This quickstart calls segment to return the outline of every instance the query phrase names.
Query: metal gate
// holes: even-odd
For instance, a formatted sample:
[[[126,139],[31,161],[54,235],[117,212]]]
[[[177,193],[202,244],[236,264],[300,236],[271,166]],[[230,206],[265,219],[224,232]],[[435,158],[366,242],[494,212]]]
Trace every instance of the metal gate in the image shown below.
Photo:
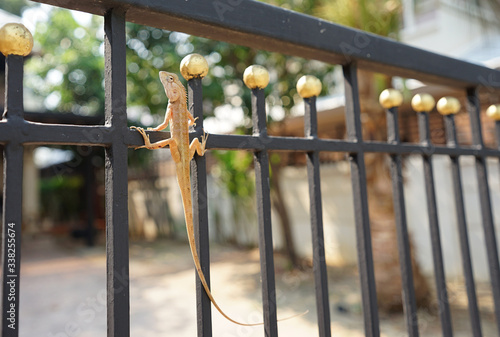
[[[380,335],[369,220],[364,153],[386,153],[390,158],[399,253],[401,266],[405,317],[408,334],[413,337],[419,335],[404,200],[401,155],[418,153],[423,157],[432,246],[441,322],[444,337],[453,335],[442,257],[432,166],[432,155],[446,155],[451,159],[458,225],[470,313],[474,336],[481,336],[481,331],[465,220],[459,161],[461,156],[474,156],[496,319],[500,331],[500,270],[486,167],[487,157],[500,158],[500,150],[484,147],[481,129],[479,91],[489,91],[496,95],[500,92],[500,71],[441,56],[369,34],[343,27],[314,18],[250,0],[202,1],[119,0],[45,0],[39,2],[105,16],[105,124],[90,126],[45,124],[29,122],[23,117],[23,57],[14,55],[8,56],[6,62],[6,100],[4,117],[0,123],[0,142],[4,147],[4,179],[2,281],[2,337],[19,335],[19,296],[22,186],[23,146],[29,144],[60,144],[100,146],[105,148],[108,336],[125,337],[130,335],[129,260],[127,193],[127,148],[142,145],[142,136],[127,128],[126,99],[125,20],[156,27],[342,65],[345,85],[347,140],[321,139],[317,137],[316,97],[305,99],[305,138],[268,137],[263,89],[252,89],[253,135],[210,135],[208,149],[235,149],[253,151],[255,159],[264,324],[265,336],[277,336],[276,303],[270,206],[268,150],[303,151],[306,155],[309,180],[311,226],[313,235],[313,256],[319,333],[321,337],[331,336],[331,330],[322,220],[319,166],[319,152],[326,151],[347,153],[350,160],[365,334],[372,337]],[[387,108],[388,142],[363,141],[361,133],[360,109],[357,76],[358,68],[447,85],[465,91],[474,145],[462,148],[457,142],[453,115],[445,116],[447,146],[434,146],[430,143],[428,117],[425,112],[419,113],[420,144],[403,143],[399,138],[398,107]],[[197,245],[205,275],[209,278],[208,220],[205,200],[207,193],[205,158],[197,156],[192,163],[195,225],[197,233]],[[198,336],[212,336],[210,302],[197,279]],[[193,115],[202,120],[202,91],[200,78],[188,81],[188,93]],[[164,133],[151,133],[152,142],[169,136]],[[192,137],[201,136],[203,123],[199,123]],[[497,141],[500,145],[500,123],[496,121]]]

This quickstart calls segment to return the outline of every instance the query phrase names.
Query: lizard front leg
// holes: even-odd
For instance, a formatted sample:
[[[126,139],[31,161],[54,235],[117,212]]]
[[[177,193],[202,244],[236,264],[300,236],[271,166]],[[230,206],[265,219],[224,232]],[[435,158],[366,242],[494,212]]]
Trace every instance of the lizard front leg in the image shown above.
[[[149,127],[147,130],[150,131],[160,131],[166,128],[171,120],[172,120],[172,109],[169,104],[168,108],[167,106],[167,111],[165,117],[164,122],[158,126],[154,128]]]
[[[172,157],[175,163],[181,162],[181,159],[176,141],[172,138],[167,139],[153,143],[150,142],[150,139],[143,128],[133,126],[129,127],[138,131],[143,137],[145,145],[137,147],[134,149],[145,148],[152,150],[157,149],[164,147],[168,145],[170,149]]]
[[[194,126],[196,126],[196,121],[198,118],[199,117],[194,118],[192,114],[188,111],[187,114],[189,120],[188,125],[189,127]]]
[[[206,150],[207,149],[205,149],[208,136],[208,134],[204,132],[201,143],[200,142],[198,138],[193,139],[193,140],[190,145],[189,150],[189,159],[191,160],[196,152],[199,156],[203,156],[205,154]]]

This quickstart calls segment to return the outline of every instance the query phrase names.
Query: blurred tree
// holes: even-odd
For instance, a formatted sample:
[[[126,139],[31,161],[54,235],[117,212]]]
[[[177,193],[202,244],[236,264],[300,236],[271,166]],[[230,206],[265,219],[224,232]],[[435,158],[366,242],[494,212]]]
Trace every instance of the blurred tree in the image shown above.
[[[167,100],[157,76],[159,69],[178,73],[179,63],[184,56],[192,52],[200,53],[206,57],[210,66],[210,71],[204,80],[205,106],[206,115],[212,115],[215,107],[226,104],[242,108],[247,115],[250,104],[250,92],[243,86],[242,75],[247,66],[254,63],[260,64],[268,68],[271,74],[271,82],[266,91],[269,107],[280,106],[286,112],[299,100],[294,84],[302,74],[308,73],[328,79],[323,91],[325,95],[334,84],[332,78],[328,75],[334,67],[320,62],[301,59],[206,39],[135,24],[127,23],[127,67],[128,103],[129,107],[141,107],[138,118],[142,114],[155,116],[162,120]],[[35,42],[43,48],[42,54],[34,56],[27,66],[27,71],[33,75],[27,84],[33,91],[42,97],[46,97],[45,106],[48,110],[61,111],[70,111],[82,114],[98,114],[103,112],[103,41],[102,18],[94,16],[88,25],[80,25],[69,12],[61,9],[54,9],[49,12],[48,21],[39,23],[34,34]],[[154,123],[148,116],[144,121]]]
[[[220,181],[231,196],[230,200],[233,220],[231,224],[231,232],[225,235],[224,240],[233,243],[249,245],[249,243],[254,244],[256,231],[248,226],[242,219],[256,220],[256,216],[254,211],[255,207],[253,198],[255,190],[255,186],[254,177],[249,172],[249,167],[252,165],[253,159],[252,153],[244,151],[223,151],[218,150],[211,152],[217,160],[216,165],[212,168],[211,173],[214,177]],[[217,233],[223,233],[222,227],[221,223],[215,222]],[[222,240],[221,235],[217,239]]]
[[[162,68],[176,73],[182,57],[194,51],[203,55],[207,58],[210,68],[209,74],[204,78],[204,111],[209,117],[214,115],[216,107],[227,104],[243,110],[245,116],[243,124],[237,127],[236,133],[247,134],[251,132],[251,119],[249,118],[250,92],[244,85],[242,79],[245,68],[255,63],[265,66],[271,73],[271,82],[266,89],[266,99],[270,110],[276,108],[284,113],[277,118],[283,118],[300,99],[294,85],[302,74],[313,74],[325,80],[323,94],[334,86],[332,73],[334,67],[320,62],[301,59],[249,48],[168,31],[159,31],[154,28],[128,24],[129,48],[136,50],[136,55],[128,55],[129,71],[144,69]],[[253,176],[247,174],[253,162],[251,155],[232,152],[219,152],[214,153],[218,159],[220,176],[235,201],[235,220],[242,210],[248,208],[248,199],[253,197]],[[294,247],[290,222],[285,201],[280,191],[278,169],[276,165],[273,169],[273,205],[276,209],[285,238],[285,250],[289,256],[292,267],[297,267],[299,263]],[[139,79],[149,83],[147,90],[151,92],[136,97],[129,91],[131,105],[145,106],[148,102],[159,103],[154,107],[149,103],[150,111],[162,117],[165,108],[166,98],[160,83],[156,78],[156,70],[146,78]],[[305,1],[295,1],[291,4],[286,1],[273,2],[273,4],[302,12],[310,13],[318,1],[307,0]],[[163,65],[161,60],[155,60],[155,56],[147,53],[146,48],[159,55],[169,55],[167,60]],[[165,39],[164,43],[158,44],[154,39]],[[277,115],[269,114],[270,123]]]
[[[332,74],[333,66],[312,60],[301,59],[187,35],[135,24],[127,23],[127,81],[129,116],[134,124],[138,123],[147,126],[160,122],[163,118],[167,100],[157,76],[159,69],[177,73],[181,58],[192,52],[200,53],[207,58],[210,68],[209,74],[204,79],[204,110],[207,117],[214,117],[219,106],[226,105],[242,109],[244,117],[238,132],[249,134],[251,126],[249,115],[250,91],[243,86],[242,75],[247,66],[255,63],[263,65],[270,71],[271,82],[266,90],[267,102],[270,111],[276,108],[284,113],[280,115],[269,114],[270,121],[283,118],[300,99],[294,85],[302,74],[311,74],[323,79],[323,96],[335,85]],[[102,114],[104,107],[103,72],[103,41],[102,18],[94,16],[87,26],[79,24],[69,12],[59,9],[49,11],[49,20],[38,25],[34,35],[36,43],[43,47],[43,52],[28,62],[27,70],[33,75],[28,77],[27,86],[44,98],[45,107],[50,110],[71,111],[80,114]],[[385,35],[394,35],[398,29],[400,5],[397,0],[358,1],[340,0],[331,1],[319,0],[269,0],[268,3],[309,14],[314,14],[339,23]],[[238,186],[242,188],[250,184],[242,182],[241,178],[252,179],[241,173],[249,168],[252,161],[239,161],[239,156],[220,154],[221,171],[231,195],[241,198],[248,198],[247,194],[231,187],[238,181]],[[273,198],[277,206],[284,232],[289,231],[289,222],[284,201],[280,193],[275,193]],[[293,241],[290,233],[287,251],[294,262]],[[373,90],[368,90],[366,97],[373,96]],[[272,183],[279,192],[278,181]],[[242,168],[240,163],[245,163],[248,167]]]
[[[334,86],[332,72],[334,67],[320,62],[282,55],[183,34],[135,24],[127,23],[127,81],[129,116],[131,123],[149,126],[160,122],[164,116],[167,100],[158,77],[159,69],[178,73],[180,60],[189,53],[196,52],[205,56],[210,65],[210,72],[204,79],[204,110],[207,117],[213,117],[220,106],[226,105],[243,111],[243,122],[236,132],[247,134],[251,132],[250,105],[250,91],[243,85],[242,76],[247,66],[257,63],[269,69],[272,81],[266,90],[267,102],[270,109],[281,113],[268,115],[271,123],[275,118],[282,119],[286,114],[300,99],[296,92],[294,83],[305,73],[315,75],[328,81],[323,87],[324,95]],[[44,47],[39,55],[34,55],[27,65],[27,86],[37,95],[44,98],[45,109],[89,115],[103,114],[104,104],[103,73],[104,66],[102,18],[93,16],[87,25],[79,24],[70,12],[55,8],[48,13],[48,21],[38,23],[34,36],[36,44]],[[249,196],[231,192],[229,181],[239,181],[239,185],[247,186],[241,183],[241,170],[235,170],[236,160],[231,156],[221,160],[230,192],[241,199]],[[147,164],[147,161],[130,158],[132,162]],[[253,161],[243,161],[249,169]],[[253,179],[245,174],[244,179]]]
[[[148,107],[151,113],[161,119],[164,113],[167,101],[157,74],[160,69],[177,73],[181,59],[189,53],[196,52],[205,56],[210,66],[210,71],[203,81],[205,98],[204,103],[204,111],[209,116],[213,116],[215,107],[227,104],[243,110],[245,115],[249,115],[250,97],[250,92],[244,85],[242,79],[243,73],[247,66],[256,63],[265,66],[271,72],[271,82],[266,90],[267,102],[270,107],[279,106],[286,112],[295,104],[298,99],[293,83],[304,73],[311,73],[323,77],[334,68],[319,62],[284,56],[280,54],[267,52],[179,33],[133,24],[127,24],[128,46],[127,56],[128,68],[128,82],[129,104],[135,106]],[[248,133],[251,124],[249,118],[244,126]],[[324,92],[334,84],[329,82],[325,87]],[[149,83],[145,87],[142,83]]]
[[[376,285],[379,307],[385,311],[401,311],[403,303],[401,294],[402,288],[397,243],[397,237],[395,228],[391,184],[387,159],[387,155],[374,153],[365,154],[368,195],[376,280]],[[401,13],[402,9],[400,0],[336,0],[324,1],[316,10],[317,14],[338,23],[379,35],[397,38],[401,23]],[[358,76],[361,110],[365,112],[363,122],[363,136],[365,140],[376,140],[383,141],[387,140],[387,134],[385,114],[378,102],[378,96],[383,89],[391,87],[392,78],[388,76],[360,70]],[[412,263],[417,304],[421,307],[429,306],[430,296],[429,286],[413,253]]]
[[[337,23],[379,35],[397,38],[398,33],[401,23],[401,0],[361,0],[357,1],[347,0],[334,0],[332,1],[321,1],[321,4],[313,9],[314,14],[318,16]]]
[[[370,216],[375,265],[377,294],[380,308],[385,311],[402,311],[401,282],[392,198],[391,183],[385,155],[377,154],[365,154],[367,170],[367,186],[370,209]],[[363,30],[372,33],[397,39],[401,23],[401,15],[402,7],[400,0],[296,0],[292,1],[278,0],[269,0],[272,4],[320,17],[339,24]],[[364,139],[385,141],[387,137],[385,123],[385,114],[378,102],[378,96],[383,89],[391,87],[392,77],[361,70],[358,73],[358,80],[361,110],[365,112],[363,122]],[[429,303],[429,288],[426,280],[421,272],[416,260],[412,255],[415,288],[418,305],[427,307]]]
[[[44,98],[44,106],[49,110],[68,112],[85,115],[103,114],[104,104],[103,73],[104,71],[102,22],[102,18],[94,16],[88,26],[83,26],[77,23],[70,12],[65,10],[55,9],[49,12],[49,19],[45,22],[39,22],[36,28],[34,36],[37,45],[42,47],[40,53],[32,56],[26,65],[27,79],[26,85],[37,95]]]
[[[25,8],[30,7],[28,6],[33,6],[33,3],[28,3],[28,1],[24,0],[3,0],[0,4],[0,9],[2,9],[15,15],[20,16]]]

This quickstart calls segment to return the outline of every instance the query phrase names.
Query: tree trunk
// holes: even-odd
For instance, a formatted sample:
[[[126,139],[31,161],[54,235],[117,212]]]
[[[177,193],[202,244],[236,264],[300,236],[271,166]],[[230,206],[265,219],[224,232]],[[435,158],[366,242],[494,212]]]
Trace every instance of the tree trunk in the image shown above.
[[[292,268],[301,268],[300,261],[297,254],[294,243],[290,219],[281,188],[280,179],[281,171],[282,167],[278,164],[271,164],[271,171],[272,173],[270,181],[271,191],[271,196],[272,204],[277,212],[282,230],[285,249],[287,255]]]
[[[376,285],[379,308],[386,312],[402,311],[403,306],[401,293],[402,289],[394,210],[393,205],[392,186],[386,154],[372,153],[365,154],[367,187],[370,218]],[[375,88],[374,74],[363,71],[359,71],[358,77],[360,98],[362,111],[366,113],[363,122],[363,140],[387,141],[387,137],[385,112],[379,105]],[[430,303],[430,296],[429,287],[426,279],[423,275],[414,254],[414,250],[411,246],[411,257],[417,307],[428,307]],[[384,82],[386,87],[390,87],[390,78],[385,78]],[[412,245],[410,236],[410,245]]]

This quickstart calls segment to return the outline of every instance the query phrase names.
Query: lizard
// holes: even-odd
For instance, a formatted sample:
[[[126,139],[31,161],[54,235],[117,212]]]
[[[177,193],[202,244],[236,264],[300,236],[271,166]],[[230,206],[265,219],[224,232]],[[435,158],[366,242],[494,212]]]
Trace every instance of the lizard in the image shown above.
[[[177,179],[181,194],[188,238],[190,248],[196,271],[204,289],[211,302],[220,314],[228,320],[238,325],[245,326],[256,326],[263,325],[263,322],[257,323],[244,323],[236,321],[227,315],[220,307],[215,300],[208,285],[200,264],[199,258],[195,243],[193,220],[190,173],[190,162],[196,152],[200,157],[205,154],[208,135],[204,132],[201,143],[197,137],[189,144],[189,128],[196,125],[196,120],[187,108],[187,97],[185,88],[176,74],[164,71],[160,71],[159,76],[168,98],[168,104],[164,121],[158,126],[154,128],[148,128],[147,131],[160,131],[166,128],[170,124],[171,137],[151,144],[149,136],[143,128],[131,126],[131,129],[137,130],[142,136],[144,140],[144,145],[135,148],[137,149],[144,148],[152,150],[168,146],[175,164]],[[307,312],[278,320],[281,321],[286,320],[291,318],[304,315]]]
[[[191,188],[190,173],[190,162],[196,152],[200,157],[205,154],[208,135],[204,133],[201,143],[197,137],[189,144],[189,127],[196,125],[196,120],[187,108],[187,101],[186,90],[176,74],[164,71],[160,71],[159,76],[168,98],[168,103],[164,121],[158,126],[154,128],[148,128],[149,131],[160,131],[166,128],[170,124],[171,137],[151,144],[150,139],[143,128],[132,126],[131,129],[135,129],[142,135],[145,144],[135,149],[144,148],[152,150],[161,148],[168,145],[170,149],[171,155],[175,163],[177,179],[180,190],[183,205],[189,244],[196,271],[204,289],[211,302],[223,317],[236,324],[244,326],[252,326],[261,325],[264,323],[254,323],[250,324],[238,322],[227,315],[220,307],[215,300],[210,290],[201,267],[198,254],[195,243],[194,233]]]

